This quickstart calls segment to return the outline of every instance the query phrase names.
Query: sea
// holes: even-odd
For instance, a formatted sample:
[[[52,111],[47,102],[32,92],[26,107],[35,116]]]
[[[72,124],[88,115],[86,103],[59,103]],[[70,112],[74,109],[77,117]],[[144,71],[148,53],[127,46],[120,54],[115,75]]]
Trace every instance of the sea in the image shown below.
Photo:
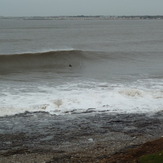
[[[163,20],[122,20],[82,19],[74,19],[52,20],[44,19],[40,20],[20,18],[10,18],[6,19],[1,17],[0,20],[0,117],[14,115],[26,112],[46,112],[58,115],[88,113],[92,112],[113,114],[120,113],[128,114],[132,113],[147,114],[152,114],[163,110]]]

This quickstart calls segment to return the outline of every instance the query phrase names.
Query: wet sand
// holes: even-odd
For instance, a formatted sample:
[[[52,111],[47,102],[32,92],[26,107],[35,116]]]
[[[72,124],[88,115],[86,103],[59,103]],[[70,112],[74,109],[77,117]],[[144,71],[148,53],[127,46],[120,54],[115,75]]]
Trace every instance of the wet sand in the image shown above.
[[[58,115],[51,115],[45,112],[29,113],[28,112],[14,116],[0,117],[0,163],[36,163],[71,162],[105,162],[116,154],[139,147],[142,144],[148,141],[154,140],[163,136],[163,111],[152,115],[138,114],[124,114],[96,113],[89,110],[85,113],[79,114],[69,114],[57,116]]]

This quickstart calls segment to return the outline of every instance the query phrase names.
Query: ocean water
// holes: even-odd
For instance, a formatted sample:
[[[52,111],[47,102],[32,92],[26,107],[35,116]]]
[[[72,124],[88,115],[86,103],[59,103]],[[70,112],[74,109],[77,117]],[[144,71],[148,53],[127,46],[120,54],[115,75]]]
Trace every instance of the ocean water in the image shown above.
[[[22,18],[20,19],[0,19],[0,116],[11,115],[22,113],[26,111],[32,112],[43,111],[53,114],[68,114],[88,112],[128,113],[143,113],[150,114],[163,110],[163,22],[162,20],[67,20],[27,20]]]

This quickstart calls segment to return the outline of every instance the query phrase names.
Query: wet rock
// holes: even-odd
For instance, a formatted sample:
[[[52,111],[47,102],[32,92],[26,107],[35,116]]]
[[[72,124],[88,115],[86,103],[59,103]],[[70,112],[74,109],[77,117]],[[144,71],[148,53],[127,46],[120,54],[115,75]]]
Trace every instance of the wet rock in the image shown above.
[[[137,114],[110,114],[106,112],[104,113],[96,113],[92,112],[94,108],[90,108],[87,113],[78,114],[52,115],[45,112],[26,113],[13,116],[0,117],[0,154],[4,156],[6,154],[9,158],[9,155],[21,154],[25,153],[29,154],[34,153],[41,153],[39,152],[47,153],[49,152],[57,155],[57,156],[61,161],[71,159],[66,157],[62,159],[63,153],[65,155],[74,151],[80,151],[84,149],[85,153],[83,154],[86,155],[91,156],[91,150],[94,149],[97,153],[97,158],[100,154],[99,151],[103,153],[103,157],[104,155],[109,153],[113,153],[118,150],[139,144],[149,139],[155,138],[163,135],[163,120],[160,114],[151,115]],[[72,157],[77,160],[77,155]]]

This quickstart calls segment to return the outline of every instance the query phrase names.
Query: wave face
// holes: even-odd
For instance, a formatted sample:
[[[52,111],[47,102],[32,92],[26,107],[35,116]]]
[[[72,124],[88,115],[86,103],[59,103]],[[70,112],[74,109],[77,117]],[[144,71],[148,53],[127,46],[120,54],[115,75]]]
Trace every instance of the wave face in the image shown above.
[[[21,71],[30,71],[33,69],[43,69],[54,68],[56,69],[74,66],[79,66],[80,64],[80,60],[83,60],[84,58],[83,52],[81,51],[76,50],[72,50],[70,51],[54,51],[39,53],[27,53],[23,54],[5,55],[0,55],[0,72],[3,73],[7,73]]]
[[[0,55],[0,75],[8,74],[13,73],[36,72],[43,73],[41,72],[65,73],[69,72],[79,74],[77,75],[88,77],[102,79],[110,79],[113,77],[119,78],[130,77],[137,79],[138,77],[145,76],[153,76],[158,77],[162,76],[162,63],[163,55],[160,53],[156,53],[153,56],[153,52],[133,53],[132,52],[126,53],[128,52],[105,52],[93,51],[71,50],[62,50],[60,51],[51,51],[47,52],[29,53],[16,54],[8,55],[10,54]]]
[[[71,50],[63,50],[59,51],[53,51],[33,53],[11,54],[0,55],[0,75],[8,75],[17,73],[25,75],[29,73],[35,75],[36,71],[40,75],[40,79],[43,78],[54,78],[52,77],[58,78],[57,74],[60,74],[59,77],[67,76],[67,74],[72,77],[76,76],[81,77],[85,79],[87,78],[92,79],[97,79],[101,81],[119,80],[123,81],[135,80],[143,78],[159,78],[163,76],[162,69],[162,63],[163,55],[160,53],[156,53],[153,56],[153,52],[122,52],[124,51],[116,52],[107,52],[93,51]],[[50,76],[47,76],[47,73],[54,73]],[[30,81],[31,76],[28,76]],[[63,81],[67,78],[62,78]]]

